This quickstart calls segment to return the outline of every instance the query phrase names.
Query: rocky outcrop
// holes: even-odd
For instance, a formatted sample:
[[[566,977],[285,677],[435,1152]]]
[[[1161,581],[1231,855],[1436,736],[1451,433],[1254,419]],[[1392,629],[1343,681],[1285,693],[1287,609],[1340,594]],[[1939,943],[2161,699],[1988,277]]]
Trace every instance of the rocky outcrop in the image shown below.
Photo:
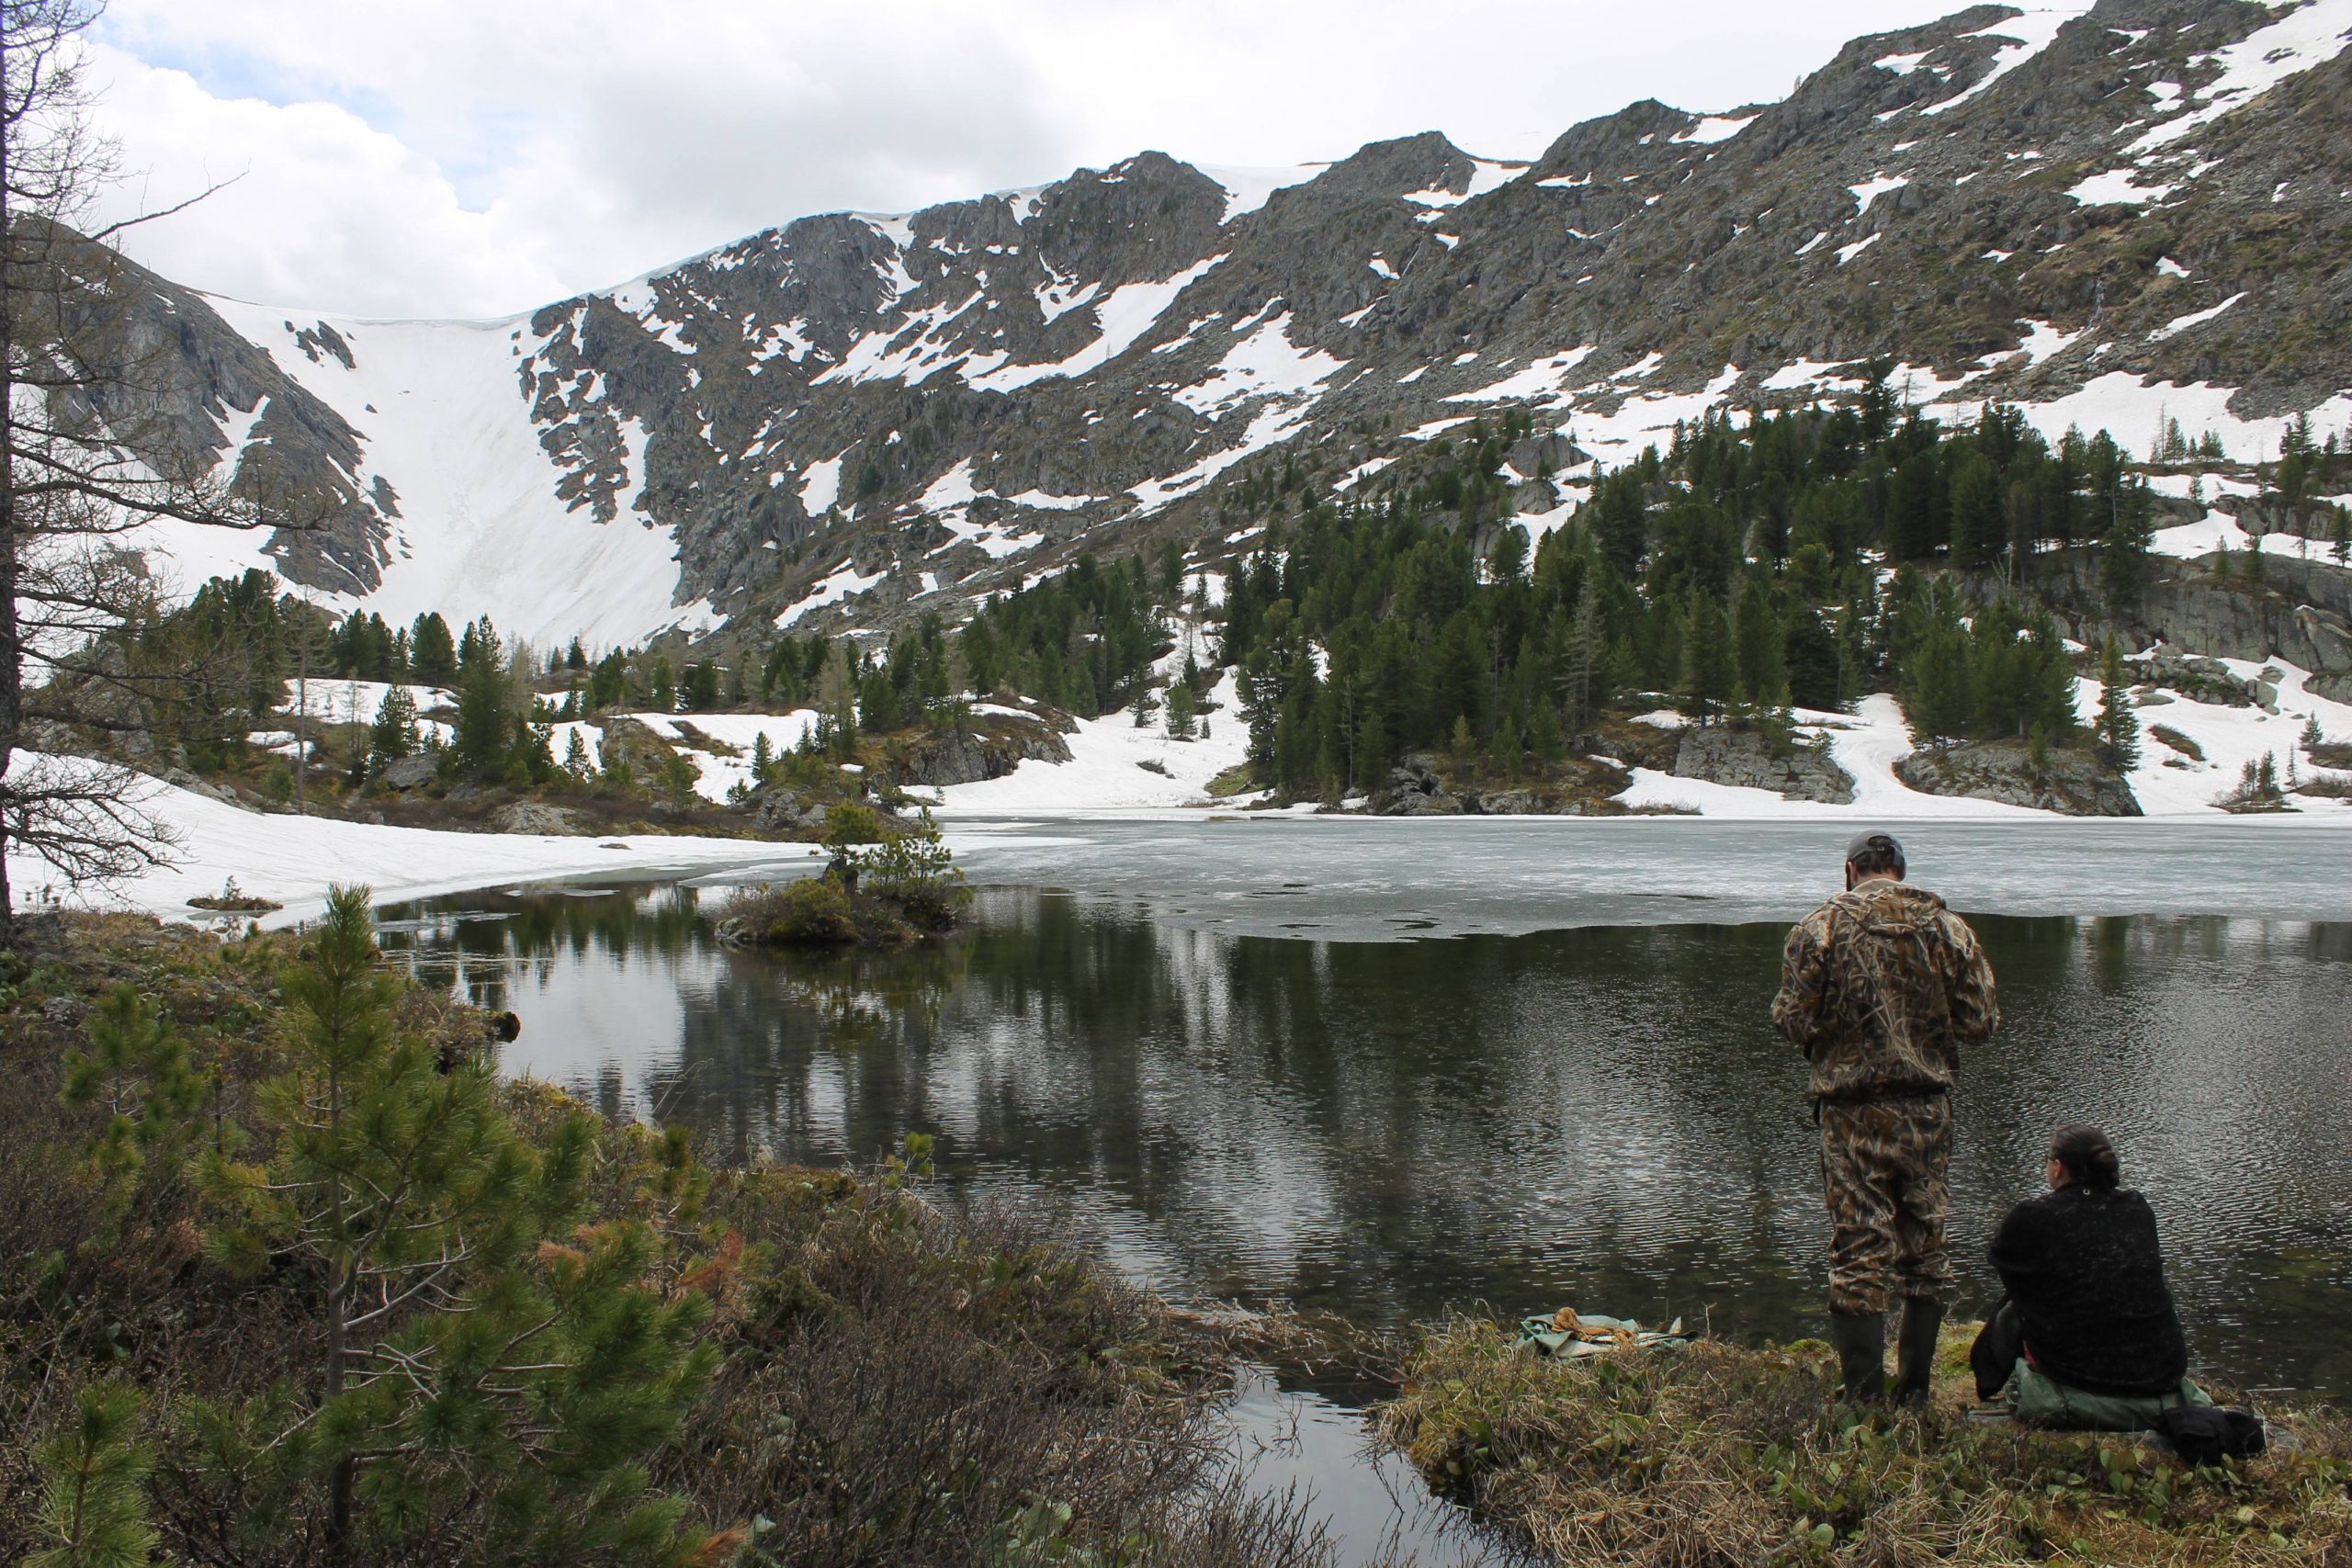
[[[438,774],[437,758],[428,753],[416,753],[390,761],[376,776],[372,783],[395,792],[405,792],[430,784]]]
[[[1042,719],[1018,719],[1003,715],[989,715],[980,727],[923,737],[910,751],[888,763],[883,776],[899,786],[944,787],[1004,776],[1027,760],[1058,764],[1071,761],[1071,752],[1063,738]]]
[[[2161,641],[2144,655],[2122,660],[2125,677],[2139,692],[2139,706],[2160,705],[2172,700],[2171,694],[2218,705],[2245,706],[2271,706],[2277,699],[2276,685],[2241,678],[2219,659],[2186,652]]]
[[[492,814],[491,820],[493,830],[503,833],[578,836],[586,830],[578,814],[571,809],[540,802],[525,800],[507,805]]]
[[[1895,763],[1895,775],[1911,787],[1928,794],[1976,798],[2080,817],[2139,817],[2143,811],[2123,779],[2085,751],[2054,750],[2038,766],[2027,746],[2012,742],[1978,742],[1916,751]]]
[[[763,834],[785,836],[820,831],[824,826],[831,804],[804,800],[798,793],[779,785],[768,785],[755,791],[747,803],[755,828]]]
[[[1379,807],[1379,814],[1392,816],[1455,816],[1464,814],[1462,801],[1447,789],[1433,759],[1422,754],[1409,754],[1393,769],[1386,800]]]
[[[1591,759],[1562,764],[1552,776],[1533,782],[1513,782],[1487,785],[1473,779],[1458,778],[1450,785],[1438,758],[1423,753],[1409,754],[1392,771],[1389,788],[1374,800],[1375,814],[1388,816],[1621,816],[1626,809],[1611,797],[1626,788],[1631,777],[1615,765]]]
[[[1775,792],[1790,798],[1829,804],[1850,804],[1855,796],[1854,780],[1829,756],[1826,747],[1800,742],[1780,745],[1759,731],[1706,725],[1682,730],[1672,770],[1674,776]]]
[[[2271,584],[2284,562],[2266,561],[2264,583],[2191,577],[2169,579],[2150,584],[2136,621],[2155,639],[2210,655],[2259,662],[2280,658],[2313,673],[2312,689],[2327,695],[2352,689],[2352,626],[2340,612],[2292,597]],[[2314,586],[2324,584],[2327,570],[2290,563],[2304,570],[2296,575]]]

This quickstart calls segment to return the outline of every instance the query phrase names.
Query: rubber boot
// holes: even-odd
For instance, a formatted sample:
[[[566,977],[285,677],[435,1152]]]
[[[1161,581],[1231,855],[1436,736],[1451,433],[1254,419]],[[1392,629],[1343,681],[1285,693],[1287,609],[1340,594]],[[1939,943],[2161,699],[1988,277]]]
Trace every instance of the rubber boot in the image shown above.
[[[1898,1403],[1908,1408],[1925,1409],[1930,1402],[1932,1374],[1944,1309],[1942,1303],[1930,1298],[1906,1297],[1898,1342],[1898,1371],[1894,1392]]]
[[[1885,1396],[1884,1355],[1884,1314],[1832,1312],[1830,1315],[1830,1339],[1839,1355],[1843,1382],[1840,1398],[1848,1404],[1876,1404]]]

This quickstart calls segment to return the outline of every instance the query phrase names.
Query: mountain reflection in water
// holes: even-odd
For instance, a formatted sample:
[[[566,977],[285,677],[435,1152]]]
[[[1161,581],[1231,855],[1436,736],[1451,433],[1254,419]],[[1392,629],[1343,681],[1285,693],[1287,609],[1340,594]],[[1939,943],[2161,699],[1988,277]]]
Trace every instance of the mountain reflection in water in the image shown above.
[[[1392,1324],[1482,1302],[1505,1314],[1566,1303],[1651,1318],[1682,1314],[1745,1338],[1816,1332],[1826,1232],[1802,1063],[1767,1024],[1783,925],[1621,926],[1402,943],[1309,941],[1181,929],[1116,903],[1032,889],[982,889],[970,928],[942,944],[839,956],[728,952],[713,942],[691,887],[478,894],[395,911],[385,942],[430,976],[525,1021],[503,1066],[571,1086],[602,1108],[691,1123],[714,1158],[874,1162],[915,1131],[937,1133],[944,1189],[1049,1200],[1121,1268],[1172,1293],[1290,1299]],[[2352,1008],[2352,925],[2197,917],[1976,919],[1999,974],[2007,1029],[1963,1061],[1952,1226],[1968,1311],[1991,1303],[1983,1247],[2004,1208],[2035,1190],[2051,1127],[2079,1119],[2105,1124],[2157,1213],[2199,1362],[2239,1381],[2352,1395],[2352,1351],[2340,1308],[2352,1270],[2352,1112],[2345,1050]]]

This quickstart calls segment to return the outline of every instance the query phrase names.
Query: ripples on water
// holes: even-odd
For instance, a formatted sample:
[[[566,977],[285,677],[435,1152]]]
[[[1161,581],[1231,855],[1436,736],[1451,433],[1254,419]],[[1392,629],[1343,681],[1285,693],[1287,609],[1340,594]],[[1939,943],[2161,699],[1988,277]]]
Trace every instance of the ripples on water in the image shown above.
[[[605,1107],[694,1123],[717,1157],[875,1161],[914,1130],[939,1134],[942,1180],[955,1190],[1046,1196],[1131,1274],[1182,1294],[1280,1296],[1392,1324],[1484,1303],[1505,1314],[1566,1303],[1646,1317],[1682,1314],[1739,1338],[1816,1331],[1826,1241],[1803,1065],[1765,1023],[1783,930],[1780,924],[1623,926],[1404,943],[1306,941],[1182,928],[1116,902],[1032,890],[984,889],[971,930],[945,943],[896,953],[823,957],[729,953],[711,944],[692,888],[471,896],[395,920],[387,942],[526,1022],[505,1065],[574,1086]],[[2103,1122],[2158,1214],[2199,1360],[2241,1381],[2352,1393],[2342,1293],[2352,1279],[2352,1112],[2344,1051],[2352,1006],[2352,925],[2200,917],[1981,919],[1976,922],[2000,975],[2007,1028],[1964,1060],[1952,1231],[1970,1308],[1990,1304],[1982,1249],[2005,1206],[2034,1191],[2050,1128],[2075,1119]]]

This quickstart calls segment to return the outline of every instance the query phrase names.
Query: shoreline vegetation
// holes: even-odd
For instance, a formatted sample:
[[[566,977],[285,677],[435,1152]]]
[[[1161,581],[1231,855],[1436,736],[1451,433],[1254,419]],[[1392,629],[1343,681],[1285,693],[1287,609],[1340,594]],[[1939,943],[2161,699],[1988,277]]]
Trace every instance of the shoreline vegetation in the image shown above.
[[[962,1213],[925,1199],[933,1145],[918,1134],[875,1170],[707,1167],[684,1132],[594,1115],[557,1089],[495,1074],[493,1018],[388,970],[374,947],[363,891],[345,890],[308,931],[227,937],[128,915],[28,918],[0,982],[0,1553],[61,1564],[554,1562],[825,1565],[917,1562],[1005,1568],[1311,1568],[1336,1556],[1307,1500],[1250,1486],[1216,1410],[1238,1359],[1306,1371],[1344,1364],[1394,1388],[1374,1429],[1510,1554],[1574,1563],[2338,1563],[2352,1546],[2352,1420],[2322,1404],[2263,1412],[2294,1440],[2256,1460],[2195,1472],[2126,1437],[1980,1427],[1963,1418],[1966,1329],[1948,1332],[1932,1414],[1854,1416],[1830,1403],[1837,1374],[1826,1346],[1722,1343],[1555,1361],[1520,1352],[1507,1325],[1459,1319],[1396,1340],[1282,1312],[1178,1306],[1128,1284],[1038,1218],[996,1206]],[[861,898],[883,844],[836,827]]]
[[[1233,1483],[1214,1407],[1230,1359],[1216,1334],[1115,1279],[1042,1222],[999,1208],[957,1214],[925,1201],[926,1139],[869,1172],[703,1166],[684,1133],[595,1116],[547,1084],[501,1080],[488,1062],[489,1018],[388,971],[348,891],[320,927],[230,941],[130,915],[28,918],[0,977],[0,1559],[53,1565],[540,1562],[842,1565],[887,1562],[1306,1567],[1329,1557],[1303,1515]]]
[[[1708,1339],[1671,1351],[1551,1360],[1520,1351],[1508,1325],[1468,1319],[1430,1328],[1404,1356],[1401,1393],[1378,1414],[1380,1439],[1406,1453],[1436,1490],[1474,1506],[1495,1529],[1543,1562],[1636,1563],[1660,1568],[1738,1563],[1929,1564],[2338,1564],[2352,1547],[2352,1422],[2324,1404],[2263,1410],[2275,1441],[2264,1456],[2196,1470],[2131,1434],[2045,1431],[1968,1420],[1973,1390],[1966,1355],[1977,1324],[1948,1325],[1941,1339],[1930,1412],[1916,1416],[1882,1406],[1864,1414],[1834,1403],[1839,1375],[1833,1350],[1815,1339],[1753,1349]]]

